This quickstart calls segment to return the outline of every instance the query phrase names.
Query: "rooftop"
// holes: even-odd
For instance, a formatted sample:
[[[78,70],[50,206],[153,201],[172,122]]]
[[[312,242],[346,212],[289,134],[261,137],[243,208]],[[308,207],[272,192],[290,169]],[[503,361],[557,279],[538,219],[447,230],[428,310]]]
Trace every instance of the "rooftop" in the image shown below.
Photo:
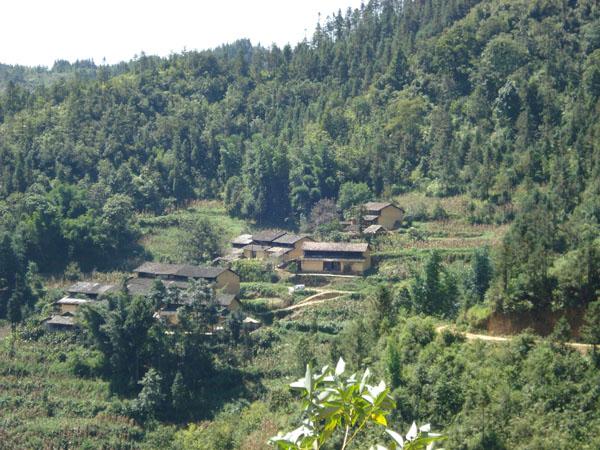
[[[92,301],[88,299],[80,299],[76,298],[64,297],[56,302],[56,304],[63,305],[80,305],[84,304],[89,303]]]
[[[222,272],[229,270],[221,267],[205,267],[186,264],[170,264],[150,262],[146,262],[132,271],[136,273],[148,273],[156,275],[170,275],[192,278],[216,279]]]
[[[75,325],[74,321],[74,317],[71,315],[54,315],[49,319],[44,322],[47,324],[53,325],[68,326],[73,326]]]
[[[376,220],[380,216],[376,215],[364,215],[362,219],[368,222]]]
[[[272,242],[287,233],[281,230],[264,230],[256,233],[252,236],[254,242]]]
[[[232,245],[247,245],[252,243],[253,238],[251,234],[243,234],[238,236],[230,241]]]
[[[381,231],[385,231],[385,228],[381,225],[371,225],[363,230],[363,233],[368,234],[373,234],[377,233]]]
[[[96,295],[102,295],[116,290],[115,285],[109,284],[103,284],[95,282],[83,281],[74,284],[67,289],[67,292],[73,294]]]
[[[299,235],[288,233],[286,233],[271,242],[275,245],[281,244],[286,245],[292,245],[303,239],[309,237],[306,235]]]
[[[305,251],[315,251],[338,252],[356,252],[363,253],[368,250],[368,243],[352,243],[330,242],[312,242],[304,242],[302,248]]]
[[[386,208],[387,207],[391,206],[398,209],[402,209],[389,202],[368,202],[363,205],[366,210],[369,211],[378,211],[378,212]]]

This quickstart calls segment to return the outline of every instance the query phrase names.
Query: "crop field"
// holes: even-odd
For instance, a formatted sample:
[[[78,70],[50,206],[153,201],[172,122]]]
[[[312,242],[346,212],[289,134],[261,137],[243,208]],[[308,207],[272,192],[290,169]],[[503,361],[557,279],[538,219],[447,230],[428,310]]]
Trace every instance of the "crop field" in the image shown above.
[[[99,380],[76,376],[73,372],[78,357],[95,357],[90,352],[82,353],[82,348],[72,342],[72,337],[56,334],[42,338],[36,342],[20,339],[15,344],[19,351],[11,353],[11,337],[0,340],[0,448],[46,449],[55,448],[137,448],[136,442],[144,435],[141,428],[132,420],[118,414],[111,401],[107,382]]]

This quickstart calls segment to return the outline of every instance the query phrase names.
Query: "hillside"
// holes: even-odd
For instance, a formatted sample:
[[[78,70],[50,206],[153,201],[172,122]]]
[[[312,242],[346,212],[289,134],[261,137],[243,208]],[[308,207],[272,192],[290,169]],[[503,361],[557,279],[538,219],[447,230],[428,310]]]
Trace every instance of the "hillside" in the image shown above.
[[[84,448],[263,449],[268,438],[299,423],[300,406],[287,386],[304,373],[307,362],[318,368],[344,358],[350,372],[369,369],[386,383],[396,404],[387,419],[396,430],[427,422],[448,437],[445,449],[599,448],[600,420],[600,170],[600,8],[595,0],[372,0],[360,9],[336,12],[317,26],[311,39],[285,48],[255,46],[245,39],[216,49],[158,57],[145,54],[115,66],[59,61],[51,69],[0,66],[0,387],[0,448]],[[256,258],[229,260],[233,236],[275,229],[324,241],[368,244],[370,266],[358,275],[326,276],[302,275],[297,261],[279,266]],[[146,261],[200,265],[221,264],[238,276],[240,310],[218,319],[215,294],[202,283],[184,286],[192,300],[176,326],[156,319],[160,311],[183,301],[180,290],[155,283],[147,297],[130,293],[126,281],[136,266]],[[70,285],[78,280],[111,283],[116,287],[104,304],[82,309],[77,333],[53,333],[42,326]],[[389,231],[367,236],[362,226],[367,201],[391,202],[401,207],[402,217]],[[378,428],[368,427],[351,448],[369,448]],[[343,437],[338,431],[323,449],[340,448]],[[242,330],[245,316],[253,318],[257,331]],[[576,352],[573,341],[587,344],[589,352]],[[493,339],[484,334],[523,334]]]

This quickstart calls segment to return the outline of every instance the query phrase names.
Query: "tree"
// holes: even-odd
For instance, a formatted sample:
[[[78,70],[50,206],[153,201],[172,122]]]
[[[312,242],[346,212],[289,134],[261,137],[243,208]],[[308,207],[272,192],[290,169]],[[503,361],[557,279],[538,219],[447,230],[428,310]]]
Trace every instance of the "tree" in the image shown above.
[[[134,407],[138,416],[142,422],[155,419],[160,412],[165,399],[165,395],[162,391],[162,378],[158,372],[153,368],[150,368],[145,374],[143,378],[139,383],[142,387],[135,401]]]
[[[171,394],[172,406],[175,413],[177,417],[181,419],[185,419],[187,409],[186,407],[189,400],[190,394],[186,385],[185,385],[181,371],[177,371],[175,377],[171,386]]]
[[[346,182],[341,185],[338,199],[338,203],[342,211],[346,211],[351,207],[368,201],[373,197],[370,189],[366,183],[362,183]]]
[[[341,432],[341,442],[338,447],[342,450],[347,449],[357,436],[368,425],[383,427],[390,443],[387,448],[396,449],[413,450],[431,448],[431,444],[443,440],[442,435],[431,433],[429,424],[418,428],[414,423],[405,437],[388,428],[387,417],[396,406],[383,380],[376,386],[368,384],[371,374],[367,368],[359,380],[355,375],[347,378],[342,377],[345,370],[345,362],[341,358],[334,369],[325,366],[319,373],[313,373],[310,365],[307,366],[305,376],[289,386],[293,389],[300,392],[303,399],[303,418],[302,425],[294,430],[271,438],[270,442],[282,450],[306,450],[322,448],[337,437],[336,432]],[[374,444],[370,448],[385,449],[381,444]]]
[[[324,198],[315,203],[311,209],[308,224],[311,230],[315,230],[322,226],[339,220],[340,218],[338,207],[332,199]]]
[[[592,344],[595,349],[597,345],[600,345],[600,300],[596,300],[588,305],[584,318],[584,322],[580,332],[582,337],[587,343]]]
[[[10,297],[8,302],[7,309],[7,315],[10,322],[12,331],[14,332],[18,323],[22,322],[22,309],[24,302],[23,287],[17,286]]]
[[[489,250],[487,248],[475,249],[471,263],[471,272],[468,281],[468,288],[472,294],[475,302],[482,302],[491,282],[493,274],[492,269],[491,260],[489,256]]]
[[[181,224],[181,228],[183,232],[178,239],[178,244],[182,255],[185,261],[191,263],[196,264],[209,262],[221,254],[224,232],[217,224],[204,217],[195,217],[195,218],[184,220]]]

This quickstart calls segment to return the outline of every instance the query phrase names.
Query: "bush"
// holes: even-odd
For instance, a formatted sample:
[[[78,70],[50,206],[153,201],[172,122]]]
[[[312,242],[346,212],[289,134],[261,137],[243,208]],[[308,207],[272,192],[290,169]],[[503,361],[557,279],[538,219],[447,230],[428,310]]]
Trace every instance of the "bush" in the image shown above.
[[[232,270],[238,274],[242,282],[269,282],[273,283],[278,281],[280,279],[273,270],[272,264],[271,265],[259,260],[254,259],[250,260],[239,260],[232,263]]]

